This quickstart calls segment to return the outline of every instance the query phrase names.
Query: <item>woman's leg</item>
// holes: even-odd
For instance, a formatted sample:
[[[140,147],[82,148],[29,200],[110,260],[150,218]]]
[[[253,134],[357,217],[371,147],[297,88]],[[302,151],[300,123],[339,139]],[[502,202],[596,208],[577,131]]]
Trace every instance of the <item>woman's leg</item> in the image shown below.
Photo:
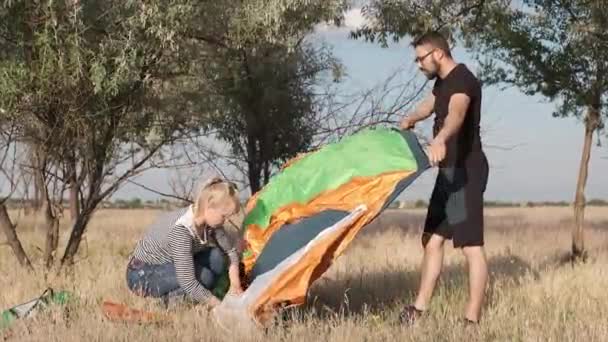
[[[216,247],[211,247],[213,248],[206,249],[196,254],[194,258],[195,270],[195,274],[197,278],[205,288],[211,290],[215,287],[217,280],[227,271],[227,265],[226,256],[222,250]]]
[[[179,289],[179,285],[177,281],[173,264],[152,265],[139,262],[135,262],[134,265],[130,265],[127,271],[127,282],[130,289],[134,292],[141,296],[148,297],[162,297],[169,293]]]
[[[128,266],[127,275],[127,282],[130,289],[139,295],[155,297],[176,296],[185,294],[179,285],[173,264],[152,265],[139,262],[135,262]],[[195,275],[199,282],[207,289],[212,290],[216,284],[217,280],[226,272],[227,266],[226,257],[222,250],[216,247],[212,247],[195,254],[194,259]]]

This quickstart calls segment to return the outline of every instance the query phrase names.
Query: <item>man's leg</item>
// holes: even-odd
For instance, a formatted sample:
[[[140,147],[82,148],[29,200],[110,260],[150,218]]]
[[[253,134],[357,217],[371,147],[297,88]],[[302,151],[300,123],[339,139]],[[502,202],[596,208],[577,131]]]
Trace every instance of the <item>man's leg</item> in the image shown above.
[[[488,182],[489,166],[485,154],[482,154],[480,160],[473,159],[466,171],[468,175],[465,187],[466,194],[465,199],[467,216],[467,220],[458,226],[454,233],[454,237],[455,247],[462,248],[463,253],[467,261],[469,277],[469,299],[466,306],[465,313],[465,319],[475,322],[479,321],[484,300],[486,287],[488,280],[488,267],[484,247],[484,193]]]
[[[427,309],[436,285],[437,280],[441,272],[443,262],[444,248],[444,244],[445,238],[433,233],[424,248],[424,254],[423,258],[419,289],[414,305],[416,309],[423,311]]]
[[[442,172],[438,172],[435,184],[430,200],[424,225],[424,231],[422,235],[421,242],[424,249],[423,260],[422,259],[420,282],[416,299],[413,304],[406,306],[400,315],[400,322],[409,324],[413,323],[428,306],[435,288],[437,280],[441,272],[443,260],[443,248],[445,239],[451,238],[451,233],[450,228],[446,223],[446,205],[447,197],[445,176]]]
[[[488,277],[488,268],[485,253],[483,246],[470,246],[462,249],[467,261],[469,276],[469,300],[466,307],[465,314],[465,318],[471,321],[478,322],[480,318]]]

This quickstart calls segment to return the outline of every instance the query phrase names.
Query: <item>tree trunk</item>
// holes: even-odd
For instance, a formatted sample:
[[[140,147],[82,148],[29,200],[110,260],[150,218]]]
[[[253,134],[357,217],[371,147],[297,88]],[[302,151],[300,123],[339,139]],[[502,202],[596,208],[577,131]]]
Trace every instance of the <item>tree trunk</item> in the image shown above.
[[[91,218],[93,211],[94,205],[90,208],[85,206],[77,217],[73,224],[69,240],[67,245],[63,256],[61,260],[61,266],[72,266],[74,262],[74,257],[78,251],[79,246],[86,228]]]
[[[70,204],[70,219],[71,219],[73,223],[78,215],[79,209],[79,207],[78,187],[75,183],[71,183],[70,188],[70,196],[69,200]]]
[[[46,238],[44,256],[44,262],[47,269],[49,269],[53,266],[59,239],[59,225],[58,216],[52,202],[46,182],[45,172],[46,162],[46,157],[45,152],[41,149],[37,149],[36,151],[34,174],[34,178],[40,187],[37,191],[42,202],[42,206],[40,214],[42,214],[43,222],[41,230],[46,233]]]
[[[35,213],[39,212],[42,207],[43,200],[42,199],[42,189],[45,185],[40,183],[42,182],[36,174],[34,177],[34,191],[33,206],[32,206]],[[33,159],[35,164],[33,169],[37,169],[39,168],[38,161],[39,156],[35,156]]]
[[[260,175],[260,170],[256,162],[257,161],[249,161],[248,174],[250,186],[251,193],[253,194],[259,191],[261,187],[260,180],[261,176]]]
[[[270,170],[271,164],[269,161],[265,161],[263,165],[263,186],[264,186],[269,183],[270,177]]]
[[[4,203],[0,203],[0,227],[4,232],[8,243],[12,249],[20,265],[24,267],[30,271],[34,270],[32,265],[18,237],[16,232],[16,228],[11,221]]]
[[[34,183],[34,197],[33,208],[35,213],[39,213],[43,208],[46,196],[46,180],[44,176],[45,162],[45,157],[44,153],[41,148],[31,145],[31,155]]]
[[[23,210],[24,215],[28,216],[30,214],[32,206],[32,198],[30,197],[31,185],[31,180],[30,173],[22,165],[18,171],[21,177],[21,182],[23,191],[23,195],[20,202],[20,209]]]
[[[71,221],[74,222],[79,212],[79,188],[77,180],[76,165],[75,161],[70,161],[69,180],[69,195],[70,217]]]
[[[590,158],[593,135],[599,124],[599,110],[590,107],[585,122],[585,132],[583,149],[579,169],[576,191],[574,206],[574,214],[575,224],[572,239],[572,256],[573,260],[585,260],[587,255],[584,245],[584,212],[586,201],[584,193],[588,175],[588,167]]]
[[[249,135],[246,143],[247,145],[247,156],[246,156],[248,167],[247,171],[249,180],[250,188],[252,194],[256,193],[260,189],[261,167],[258,156],[258,151],[255,137]]]
[[[45,265],[47,269],[51,269],[54,263],[56,252],[58,246],[59,234],[59,222],[57,216],[54,211],[51,201],[47,198],[44,205],[44,218],[45,230],[47,233],[46,238],[45,251],[44,255]]]

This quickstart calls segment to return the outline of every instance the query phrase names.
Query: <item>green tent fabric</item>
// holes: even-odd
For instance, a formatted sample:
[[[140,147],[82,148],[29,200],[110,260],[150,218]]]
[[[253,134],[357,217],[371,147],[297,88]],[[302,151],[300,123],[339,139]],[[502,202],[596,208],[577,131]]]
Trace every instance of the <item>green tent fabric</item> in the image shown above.
[[[352,240],[358,232],[384,210],[414,181],[431,166],[414,132],[383,128],[373,128],[361,131],[293,160],[277,174],[273,176],[268,184],[249,200],[243,225],[245,248],[243,255],[243,263],[248,287],[243,295],[238,297],[228,296],[214,312],[219,321],[233,318],[238,322],[246,324],[252,320],[264,326],[276,308],[303,304],[310,285],[324,273]]]
[[[296,168],[290,168],[289,172],[281,172],[272,178],[272,185],[265,188],[258,199],[256,206],[245,218],[244,225],[256,224],[263,227],[267,225],[273,212],[285,205],[292,202],[304,203],[320,193],[337,187],[347,182],[354,177],[372,176],[393,170],[414,169],[418,167],[416,158],[413,150],[409,148],[408,142],[400,131],[385,129],[367,129],[357,134],[345,138],[338,143],[329,145],[317,153],[313,153],[300,161]],[[331,167],[327,167],[327,163],[331,163]]]

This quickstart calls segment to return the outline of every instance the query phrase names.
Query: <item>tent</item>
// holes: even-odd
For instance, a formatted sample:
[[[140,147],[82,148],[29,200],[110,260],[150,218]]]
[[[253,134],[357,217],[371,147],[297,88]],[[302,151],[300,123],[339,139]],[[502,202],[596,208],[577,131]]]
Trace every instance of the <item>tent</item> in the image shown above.
[[[370,128],[344,138],[315,151],[300,155],[286,163],[265,187],[251,197],[246,206],[243,226],[244,236],[243,265],[247,288],[242,296],[226,296],[220,305],[214,311],[219,324],[226,326],[231,319],[263,326],[270,321],[278,308],[304,304],[309,289],[313,282],[322,276],[336,258],[340,256],[359,231],[372,221],[379,214],[424,171],[430,167],[427,157],[413,132],[384,128]]]

